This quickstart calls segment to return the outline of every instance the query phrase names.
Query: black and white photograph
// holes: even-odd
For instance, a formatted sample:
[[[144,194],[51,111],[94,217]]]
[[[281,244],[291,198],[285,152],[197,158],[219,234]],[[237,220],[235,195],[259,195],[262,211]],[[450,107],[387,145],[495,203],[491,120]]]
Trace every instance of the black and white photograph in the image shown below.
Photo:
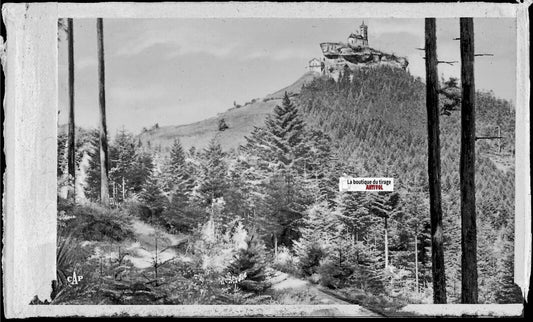
[[[396,317],[437,315],[432,304],[472,305],[469,316],[502,315],[506,308],[521,315],[525,286],[516,283],[516,250],[517,204],[517,115],[524,115],[518,88],[518,25],[516,17],[396,17],[356,16],[350,17],[82,17],[58,16],[56,34],[56,104],[44,107],[54,114],[56,137],[47,138],[55,163],[55,211],[55,274],[48,299],[36,296],[27,303],[38,306],[130,305],[177,306],[317,306],[306,315]]]

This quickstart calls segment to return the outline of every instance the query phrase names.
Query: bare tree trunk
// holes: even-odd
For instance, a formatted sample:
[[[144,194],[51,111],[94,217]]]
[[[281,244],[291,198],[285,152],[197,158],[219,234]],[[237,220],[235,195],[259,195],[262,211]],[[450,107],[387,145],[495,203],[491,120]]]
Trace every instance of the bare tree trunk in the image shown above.
[[[461,262],[461,273],[462,277],[461,292],[461,303],[478,303],[477,244],[475,196],[475,94],[474,71],[474,33],[473,18],[460,18],[461,75],[462,89],[461,120],[461,143],[460,166],[461,208],[461,220],[462,224],[461,247],[462,251]]]
[[[418,245],[417,247],[418,241],[418,235],[416,231],[415,232],[415,251],[414,249],[415,257],[415,278],[416,292],[419,293],[419,285],[418,260]]]
[[[354,231],[352,235],[352,247],[355,251],[356,247],[356,243],[358,239],[358,233],[356,229],[354,229]],[[357,266],[359,264],[358,257],[358,252],[356,249],[355,254],[355,260]]]
[[[114,200],[116,200],[116,184],[113,180],[112,183],[112,197],[110,197]]]
[[[274,243],[275,255],[277,258],[278,254],[278,246],[277,235],[274,231]]]
[[[389,267],[388,266],[389,261],[388,256],[389,258],[388,249],[388,221],[387,217],[384,217],[385,222],[384,223],[384,241],[385,247],[384,245],[385,261],[385,268]]]
[[[501,140],[502,142],[501,134],[501,130],[500,126],[497,126],[498,133],[497,135],[499,139],[498,140],[498,152],[501,156],[502,149],[501,148]]]
[[[99,140],[100,142],[100,154],[101,176],[101,204],[108,206],[109,204],[108,172],[108,150],[106,118],[105,101],[105,75],[104,52],[103,29],[103,18],[97,18],[97,39],[98,61],[99,91],[100,124],[99,126],[100,130]]]
[[[446,304],[446,288],[444,258],[442,218],[441,197],[441,174],[439,126],[438,91],[437,55],[436,50],[436,23],[435,18],[425,18],[426,84],[427,91],[426,98],[428,133],[428,169],[430,204],[430,213],[432,245],[432,264],[433,286],[433,300],[435,304]]]
[[[155,285],[158,286],[158,268],[159,264],[158,257],[158,234],[159,233],[155,232],[155,257],[154,255],[155,260],[154,264],[155,278]]]
[[[72,178],[74,184],[72,197],[75,201],[75,181],[76,177],[75,150],[75,130],[74,107],[74,48],[73,43],[74,37],[73,22],[73,18],[68,18],[68,83],[69,105],[68,138],[68,173]]]

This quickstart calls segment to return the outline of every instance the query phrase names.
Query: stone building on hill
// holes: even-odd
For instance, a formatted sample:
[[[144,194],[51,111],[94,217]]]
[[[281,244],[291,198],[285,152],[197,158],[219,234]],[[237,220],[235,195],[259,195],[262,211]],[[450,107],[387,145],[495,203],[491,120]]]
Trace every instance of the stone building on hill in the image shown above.
[[[312,58],[308,63],[308,70],[312,72],[322,73],[324,72],[325,64],[323,60],[320,60],[316,58]]]
[[[357,30],[355,33],[351,33],[348,38],[348,45],[352,48],[364,47],[368,47],[368,27],[363,21],[359,28],[359,33]]]
[[[350,69],[374,67],[380,65],[388,65],[392,67],[401,68],[407,70],[408,62],[405,57],[399,57],[393,54],[384,53],[369,46],[368,33],[368,27],[363,21],[358,30],[350,34],[347,39],[347,43],[339,42],[327,42],[319,43],[324,57],[321,63],[325,65],[319,70],[323,74],[335,77],[339,71],[343,69],[346,64]],[[318,58],[309,62],[309,69],[318,71]]]

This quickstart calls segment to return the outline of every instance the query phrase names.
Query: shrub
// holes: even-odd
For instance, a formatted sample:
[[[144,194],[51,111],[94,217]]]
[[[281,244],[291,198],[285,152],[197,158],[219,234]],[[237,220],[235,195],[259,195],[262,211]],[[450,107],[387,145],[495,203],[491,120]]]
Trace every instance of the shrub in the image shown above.
[[[320,261],[319,267],[317,268],[317,272],[320,276],[319,281],[320,284],[327,287],[336,289],[340,287],[344,284],[345,278],[344,270],[331,259],[327,258]]]
[[[199,207],[192,205],[185,205],[179,208],[170,204],[169,208],[165,209],[158,218],[158,224],[170,233],[185,233],[189,234],[193,232],[198,223],[205,220],[208,215],[204,208]]]
[[[88,204],[86,205],[77,205],[72,207],[66,214],[74,217],[65,224],[64,230],[72,233],[74,238],[91,241],[121,241],[129,238],[133,238],[133,232],[131,228],[130,218],[127,217],[124,212],[118,209],[107,209],[95,204]]]
[[[231,230],[228,230],[223,236],[220,232],[220,228],[215,223],[211,218],[207,223],[198,227],[193,234],[192,239],[192,253],[200,259],[200,263],[199,264],[204,271],[212,271],[218,273],[222,273],[226,270],[237,250],[235,244],[232,240]]]
[[[237,294],[232,298],[228,287],[223,283],[219,273],[211,270],[205,270],[201,268],[202,264],[200,258],[195,258],[191,261],[177,261],[173,262],[168,266],[168,270],[174,273],[163,281],[162,289],[168,294],[168,301],[177,304],[191,305],[196,304],[241,304],[233,302],[239,300]]]
[[[355,260],[355,252],[350,248],[347,247],[339,248],[346,245],[340,244],[338,249],[331,249],[327,257],[322,259],[316,272],[320,275],[320,284],[329,288],[335,289],[345,287],[348,283],[350,278],[354,272],[354,268],[357,264]]]
[[[85,263],[92,254],[92,250],[89,247],[80,245],[80,242],[72,237],[73,233],[65,237],[61,235],[58,235],[58,247],[56,253],[56,281],[53,288],[52,297],[52,301],[58,293],[64,290],[64,288],[68,286],[68,282],[67,278],[75,271],[83,276],[84,272],[80,271],[80,264]]]
[[[299,265],[297,257],[293,255],[289,248],[281,245],[278,249],[278,254],[274,258],[273,263],[273,267],[278,270],[287,273],[295,275],[299,275],[298,266]]]
[[[312,242],[302,247],[297,247],[298,251],[297,251],[299,266],[304,276],[310,276],[317,272],[317,268],[320,264],[320,260],[326,256],[326,252],[318,242]]]
[[[121,207],[124,213],[130,216],[140,217],[141,208],[142,204],[138,201],[134,199],[128,199],[122,203]]]
[[[223,131],[229,128],[229,127],[225,121],[225,119],[223,118],[218,121],[218,129],[219,131]]]
[[[393,298],[389,296],[382,294],[377,295],[372,292],[366,292],[356,287],[349,287],[334,291],[336,295],[351,303],[360,305],[371,310],[382,314],[386,316],[390,316],[394,312],[398,311],[402,307],[408,304],[405,300],[397,298]]]
[[[58,235],[67,235],[69,232],[65,232],[65,228],[69,225],[69,221],[70,221],[76,217],[71,215],[75,206],[74,200],[70,199],[63,198],[58,195],[57,201],[58,221]]]

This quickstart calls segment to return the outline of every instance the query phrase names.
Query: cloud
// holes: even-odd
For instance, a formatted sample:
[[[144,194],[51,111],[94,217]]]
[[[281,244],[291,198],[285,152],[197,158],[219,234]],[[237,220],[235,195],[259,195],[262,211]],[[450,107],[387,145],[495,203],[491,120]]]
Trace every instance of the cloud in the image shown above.
[[[124,105],[132,104],[142,102],[146,102],[155,101],[169,94],[169,92],[164,86],[156,85],[155,84],[150,86],[144,86],[140,87],[136,86],[114,86],[108,89],[106,94],[108,95],[109,99],[114,101],[119,102]]]
[[[420,47],[420,44],[424,42],[423,33],[414,34],[409,32],[402,31],[400,32],[385,32],[380,34],[373,39],[369,39],[370,46],[374,48],[379,49],[390,52],[393,52],[400,55],[408,55],[411,53],[416,52],[415,48]]]
[[[144,33],[122,44],[112,55],[119,57],[130,57],[139,55],[147,51],[161,47],[165,48],[164,56],[168,59],[183,56],[190,54],[206,54],[218,57],[229,57],[238,46],[235,42],[224,41],[222,37],[219,38],[215,37],[195,37],[189,33],[163,32],[144,32]]]
[[[296,59],[309,59],[313,56],[307,48],[298,49],[292,48],[283,48],[275,50],[268,50],[263,48],[250,51],[249,53],[244,55],[240,55],[239,58],[243,60],[266,59],[270,59],[276,61],[280,61]]]
[[[390,18],[385,19],[373,19],[370,27],[369,25],[369,30],[370,36],[378,36],[382,34],[389,33],[393,31],[412,34],[414,35],[421,34],[423,37],[424,29],[424,19],[412,19]]]
[[[222,58],[225,57],[229,57],[235,54],[235,50],[237,47],[237,45],[227,44],[213,44],[209,45],[196,43],[188,43],[184,45],[177,45],[176,49],[167,53],[167,57],[171,58],[188,55],[189,54],[207,54],[213,56]]]

